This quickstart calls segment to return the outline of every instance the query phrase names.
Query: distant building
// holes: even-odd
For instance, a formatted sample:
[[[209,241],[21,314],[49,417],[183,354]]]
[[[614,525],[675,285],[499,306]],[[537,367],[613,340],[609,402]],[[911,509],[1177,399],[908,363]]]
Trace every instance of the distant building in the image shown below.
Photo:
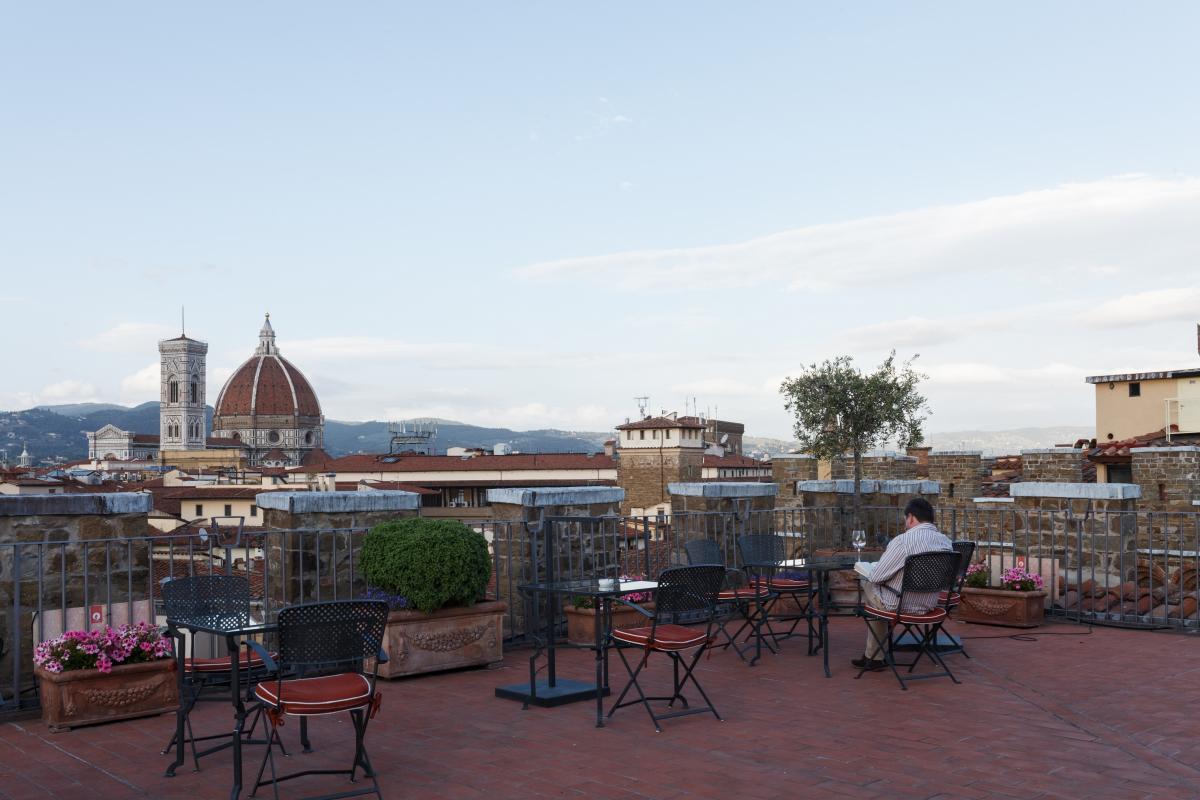
[[[28,452],[27,445],[23,444],[22,451],[18,458],[17,465],[19,467],[28,467],[32,466],[32,455]]]
[[[1159,431],[1186,433],[1200,433],[1200,366],[1182,369],[1090,376],[1085,380],[1096,387],[1096,438],[1098,444],[1137,437]],[[1197,346],[1200,351],[1200,324],[1197,328]]]
[[[207,343],[191,339],[182,334],[176,338],[160,341],[158,346],[160,357],[160,419],[159,452],[174,451],[203,450],[206,446],[206,365]]]
[[[253,355],[234,372],[219,393],[214,410],[213,427],[214,436],[237,441],[245,448],[250,465],[254,467],[294,467],[303,463],[308,456],[324,446],[324,419],[316,394],[303,374],[280,354],[275,341],[275,334],[268,315],[259,333],[259,344]]]
[[[711,448],[720,448],[719,452],[711,452],[715,455],[740,455],[744,454],[743,445],[743,439],[745,427],[742,423],[713,419],[706,419],[705,424],[705,431],[706,447]]]
[[[699,417],[670,415],[651,417],[617,426],[618,483],[626,492],[622,507],[622,513],[637,515],[655,515],[672,513],[667,485],[673,482],[694,482],[702,479],[705,444],[705,424]]]
[[[88,443],[88,458],[94,461],[108,460],[117,461],[156,461],[159,455],[160,437],[149,434],[140,434],[123,430],[113,425],[109,424],[94,432],[85,433]]]

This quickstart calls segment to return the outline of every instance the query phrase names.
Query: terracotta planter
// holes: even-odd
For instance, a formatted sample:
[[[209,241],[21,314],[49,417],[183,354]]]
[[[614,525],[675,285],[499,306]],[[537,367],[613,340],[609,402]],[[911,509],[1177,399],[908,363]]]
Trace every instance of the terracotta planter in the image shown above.
[[[411,610],[394,611],[388,616],[384,646],[390,661],[379,665],[379,675],[385,679],[465,667],[490,665],[502,661],[502,621],[508,605],[502,601],[487,601],[464,607],[443,608],[430,615]]]
[[[953,613],[954,619],[974,623],[1025,628],[1037,627],[1043,621],[1045,590],[1023,592],[1000,589],[963,587],[961,604]]]
[[[109,674],[96,670],[72,670],[54,674],[39,668],[35,669],[39,684],[42,717],[53,732],[86,725],[153,715],[176,711],[179,705],[178,684],[175,659],[167,658],[149,662],[115,665]]]
[[[567,622],[568,642],[572,644],[595,646],[595,610],[589,608],[579,609],[567,604],[564,609]],[[639,627],[651,624],[651,620],[636,610],[619,604],[614,604],[612,611],[612,628]],[[638,603],[648,611],[653,611],[654,603]]]

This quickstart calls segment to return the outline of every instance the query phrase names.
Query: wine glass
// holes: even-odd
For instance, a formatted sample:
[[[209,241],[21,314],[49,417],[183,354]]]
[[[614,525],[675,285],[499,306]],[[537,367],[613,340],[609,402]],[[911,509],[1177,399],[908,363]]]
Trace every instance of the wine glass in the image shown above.
[[[866,534],[865,530],[858,529],[852,531],[852,543],[856,550],[856,560],[861,562],[861,552],[866,543]]]

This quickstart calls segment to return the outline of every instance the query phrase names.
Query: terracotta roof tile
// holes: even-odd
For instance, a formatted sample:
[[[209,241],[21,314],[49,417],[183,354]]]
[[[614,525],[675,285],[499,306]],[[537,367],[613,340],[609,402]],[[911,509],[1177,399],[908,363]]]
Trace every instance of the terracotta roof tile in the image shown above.
[[[616,469],[616,460],[601,453],[550,453],[540,454],[485,455],[468,457],[424,455],[357,454],[329,460],[318,465],[293,468],[290,472],[333,471],[342,473],[371,472],[395,473],[437,471],[593,470]]]
[[[617,430],[655,429],[670,428],[690,428],[703,429],[704,425],[698,417],[685,416],[676,418],[661,417],[651,417],[617,426]]]

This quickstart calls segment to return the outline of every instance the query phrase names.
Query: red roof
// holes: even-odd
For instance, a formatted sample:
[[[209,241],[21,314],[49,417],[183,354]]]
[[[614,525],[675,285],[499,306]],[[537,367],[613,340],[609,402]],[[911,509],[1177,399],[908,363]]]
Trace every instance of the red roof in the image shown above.
[[[314,391],[305,377],[296,367],[276,353],[257,353],[239,367],[222,388],[215,405],[214,416],[285,415],[320,417],[321,410]],[[214,428],[223,427],[214,422]]]
[[[1171,424],[1171,440],[1167,439],[1165,428],[1155,432],[1120,440],[1095,443],[1087,455],[1091,461],[1099,463],[1124,463],[1131,459],[1130,449],[1144,447],[1171,447],[1194,446],[1200,443],[1200,434],[1179,434],[1177,425]]]
[[[675,418],[659,416],[661,417],[651,417],[617,426],[617,430],[655,429],[672,428],[686,428],[703,429],[704,425],[698,417],[685,416]]]
[[[577,470],[616,469],[616,459],[601,453],[551,453],[543,454],[482,455],[469,457],[424,455],[358,454],[329,460],[318,465],[294,468],[291,472],[318,470],[345,473],[451,471]]]

